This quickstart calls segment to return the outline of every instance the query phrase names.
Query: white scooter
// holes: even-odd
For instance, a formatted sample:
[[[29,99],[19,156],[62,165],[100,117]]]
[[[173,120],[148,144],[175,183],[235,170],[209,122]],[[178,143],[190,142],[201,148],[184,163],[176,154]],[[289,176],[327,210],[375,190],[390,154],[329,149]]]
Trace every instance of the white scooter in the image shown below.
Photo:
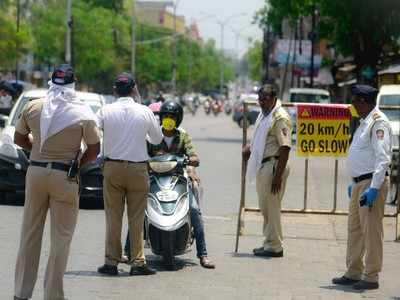
[[[186,172],[187,159],[176,155],[168,154],[154,157],[149,160],[150,184],[150,188],[145,218],[146,242],[154,254],[162,256],[165,264],[168,269],[175,269],[175,256],[183,254],[190,250],[191,245],[193,242],[193,235],[190,217],[189,204],[189,179]]]

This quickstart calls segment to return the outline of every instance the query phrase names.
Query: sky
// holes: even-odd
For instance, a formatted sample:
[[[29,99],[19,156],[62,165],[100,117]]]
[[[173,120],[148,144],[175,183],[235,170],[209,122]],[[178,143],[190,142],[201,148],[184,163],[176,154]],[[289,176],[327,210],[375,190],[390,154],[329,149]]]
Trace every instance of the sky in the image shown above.
[[[243,55],[248,47],[248,38],[257,39],[262,39],[262,33],[257,25],[252,25],[252,21],[256,11],[263,7],[265,0],[175,0],[177,4],[177,14],[185,16],[186,22],[189,25],[194,19],[199,26],[200,34],[204,40],[211,38],[217,42],[217,47],[220,48],[221,36],[221,27],[216,21],[223,22],[229,18],[224,29],[224,50],[231,52],[236,53],[236,36],[233,32],[233,30],[241,33],[238,36],[238,45],[239,55]]]

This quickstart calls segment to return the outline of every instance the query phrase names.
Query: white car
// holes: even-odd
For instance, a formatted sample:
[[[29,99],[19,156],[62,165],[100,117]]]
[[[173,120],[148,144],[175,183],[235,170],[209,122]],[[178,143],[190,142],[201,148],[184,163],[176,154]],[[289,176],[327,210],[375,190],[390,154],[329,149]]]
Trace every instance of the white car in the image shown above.
[[[391,201],[395,201],[396,197],[398,197],[397,192],[397,188],[396,184],[397,176],[399,169],[399,152],[400,130],[400,85],[383,85],[380,89],[377,99],[377,103],[381,109],[386,115],[389,119],[393,134],[393,157],[391,167],[391,182],[390,195]],[[397,109],[385,109],[384,106],[397,106]]]
[[[5,126],[0,136],[0,194],[6,197],[9,195],[23,195],[25,188],[25,176],[29,163],[29,153],[13,143],[16,122],[21,114],[23,109],[28,102],[35,99],[39,99],[45,97],[47,90],[41,89],[27,91],[21,94],[10,113],[9,117],[6,121]],[[98,163],[92,163],[81,168],[80,173],[80,185],[81,207],[103,207],[102,190],[102,173]],[[105,104],[103,96],[93,93],[81,92],[77,91],[77,97],[88,104],[95,113]]]

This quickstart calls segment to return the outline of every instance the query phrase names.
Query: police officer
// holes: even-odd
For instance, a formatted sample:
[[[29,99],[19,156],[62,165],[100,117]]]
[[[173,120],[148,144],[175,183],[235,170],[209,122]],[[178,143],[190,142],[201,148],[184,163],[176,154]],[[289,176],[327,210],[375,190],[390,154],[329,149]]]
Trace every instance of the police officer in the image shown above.
[[[15,143],[30,152],[30,163],[26,176],[25,203],[20,244],[16,265],[15,276],[15,294],[14,299],[31,299],[37,276],[43,231],[48,210],[50,210],[51,224],[51,243],[49,257],[44,280],[44,300],[64,300],[63,277],[66,268],[70,244],[76,224],[79,206],[78,185],[77,178],[67,175],[72,163],[80,149],[82,140],[86,143],[87,148],[80,160],[80,165],[95,160],[100,150],[100,138],[98,129],[96,125],[96,117],[90,108],[77,99],[74,87],[75,79],[73,69],[67,65],[62,65],[55,70],[49,83],[50,87],[45,98],[29,102],[24,109],[17,123],[14,138]]]
[[[348,194],[351,199],[349,208],[348,229],[348,239],[346,260],[347,270],[344,276],[332,279],[333,284],[348,285],[353,285],[354,290],[379,289],[378,275],[382,268],[383,246],[383,222],[385,202],[389,187],[388,171],[392,154],[392,131],[388,119],[376,105],[377,89],[366,85],[354,85],[351,90],[353,95],[352,103],[361,119],[360,124],[355,133],[349,151],[347,166],[353,183],[348,187]]]
[[[291,145],[291,124],[290,117],[281,105],[281,103],[277,98],[277,87],[273,84],[265,84],[258,90],[258,98],[261,109],[262,110],[256,122],[255,129],[251,145],[246,145],[243,149],[243,156],[245,160],[249,159],[247,173],[248,177],[252,182],[256,177],[256,185],[260,209],[264,218],[263,231],[265,238],[262,247],[253,250],[254,255],[268,257],[283,257],[283,251],[282,243],[283,239],[281,224],[281,204],[285,189],[286,181],[289,174],[289,168],[287,164]]]
[[[147,162],[149,157],[147,151],[146,136],[152,144],[159,144],[163,138],[161,129],[153,113],[148,107],[135,102],[134,98],[138,98],[139,94],[134,79],[130,73],[121,73],[114,82],[114,90],[118,97],[117,101],[102,108],[98,114],[99,121],[104,133],[103,137],[105,162],[103,172],[104,177],[103,186],[106,220],[106,237],[105,264],[97,269],[99,273],[110,275],[118,275],[118,265],[121,261],[122,250],[121,245],[121,234],[123,213],[126,199],[130,238],[133,243],[131,251],[131,266],[130,275],[152,275],[156,272],[146,264],[143,246],[143,223],[149,188]]]

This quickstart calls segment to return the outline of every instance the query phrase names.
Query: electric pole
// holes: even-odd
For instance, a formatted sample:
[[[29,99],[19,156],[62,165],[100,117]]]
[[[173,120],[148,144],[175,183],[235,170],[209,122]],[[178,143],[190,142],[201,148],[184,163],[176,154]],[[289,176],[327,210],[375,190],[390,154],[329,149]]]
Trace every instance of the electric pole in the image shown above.
[[[226,25],[222,22],[220,23],[221,29],[221,45],[220,64],[220,89],[219,87],[220,96],[224,95],[223,94],[224,78],[224,65],[223,67],[224,59],[224,25]]]
[[[131,72],[133,76],[135,76],[136,68],[136,17],[135,4],[135,0],[132,0],[132,7],[131,26],[131,32],[132,30],[131,37]]]
[[[270,48],[270,38],[271,30],[269,24],[267,24],[263,31],[263,46],[262,51],[263,55],[262,56],[263,66],[263,70],[264,72],[262,80],[263,84],[267,83],[269,80],[269,68]]]
[[[173,26],[174,30],[173,43],[173,54],[172,73],[172,86],[173,94],[176,95],[176,90],[177,62],[177,26],[176,22],[177,14],[176,16],[177,4],[179,4],[175,2],[174,4],[173,11]]]
[[[16,30],[17,34],[16,41],[16,48],[15,69],[15,73],[16,81],[20,80],[19,79],[19,39],[18,35],[20,27],[20,0],[17,0],[16,3],[17,8],[16,6],[17,11],[16,14]]]
[[[315,12],[316,8],[315,3],[313,3],[312,10],[312,22],[311,41],[311,54],[310,73],[310,87],[312,88],[314,84],[314,44],[316,35],[315,33],[316,19]]]
[[[72,28],[73,24],[72,19],[72,0],[68,0],[67,3],[67,25],[66,40],[65,59],[66,63],[71,64],[72,59],[71,50],[72,49],[71,44]]]

